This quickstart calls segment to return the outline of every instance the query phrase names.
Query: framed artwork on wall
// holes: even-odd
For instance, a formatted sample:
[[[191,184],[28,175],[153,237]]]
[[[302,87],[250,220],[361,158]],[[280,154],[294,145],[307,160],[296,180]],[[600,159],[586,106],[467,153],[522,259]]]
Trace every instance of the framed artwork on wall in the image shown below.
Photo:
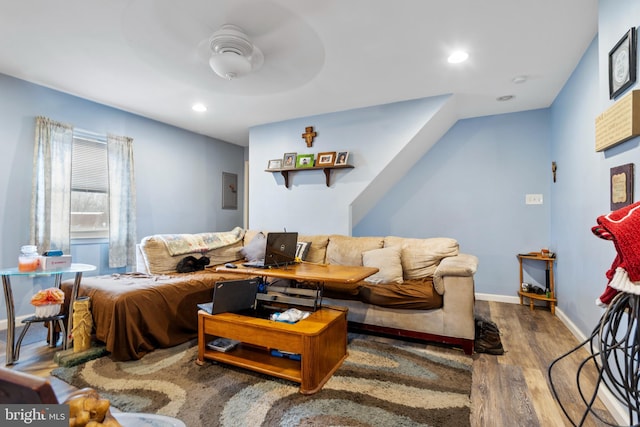
[[[269,160],[267,169],[281,169],[282,167],[282,159],[274,159]]]
[[[286,169],[291,168],[295,168],[296,166],[296,159],[297,153],[285,153],[283,159],[282,163],[282,167]]]
[[[610,169],[610,190],[611,198],[610,209],[613,211],[632,204],[634,199],[634,165],[632,163],[615,167]]]
[[[314,154],[299,154],[297,157],[296,167],[299,168],[309,168],[314,166]]]
[[[346,165],[348,160],[349,154],[349,152],[347,151],[342,151],[344,152],[339,152],[337,153],[337,157],[335,163],[335,165]]]
[[[222,172],[222,209],[237,209],[237,174],[232,173]]]
[[[331,166],[334,164],[336,156],[336,152],[322,152],[317,154],[317,166]]]
[[[609,53],[609,85],[610,99],[614,99],[621,94],[636,81],[636,30],[633,26],[617,43]]]

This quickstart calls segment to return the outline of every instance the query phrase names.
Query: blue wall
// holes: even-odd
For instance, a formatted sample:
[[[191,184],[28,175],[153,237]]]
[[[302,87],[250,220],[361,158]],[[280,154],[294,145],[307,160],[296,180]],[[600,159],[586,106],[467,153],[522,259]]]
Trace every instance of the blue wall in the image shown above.
[[[371,183],[376,178],[391,165],[393,160],[407,145],[415,145],[415,138],[422,128],[436,115],[448,101],[448,96],[401,102],[316,116],[257,126],[250,130],[249,160],[250,164],[249,191],[249,228],[266,230],[296,230],[309,234],[351,234],[351,209],[356,200]],[[357,166],[353,169],[333,171],[331,175],[331,187],[327,189],[323,170],[290,172],[290,188],[285,188],[283,177],[278,173],[264,172],[269,160],[282,158],[284,153],[313,154],[332,151],[349,151],[349,163]],[[312,147],[308,148],[301,136],[306,126],[313,126],[318,134]],[[400,173],[406,173],[406,167]]]
[[[236,226],[242,226],[244,175],[244,148],[196,134],[119,110],[55,91],[4,75],[0,75],[0,143],[3,151],[0,160],[0,202],[4,207],[0,213],[0,268],[16,266],[20,246],[29,243],[29,230],[35,117],[41,115],[89,131],[130,136],[134,139],[134,150],[137,190],[137,220],[138,240],[147,235],[158,233],[193,232],[229,230]],[[72,248],[74,261],[98,265],[98,273],[108,273],[105,244],[90,244]],[[238,210],[221,210],[221,171],[238,174]],[[13,289],[18,315],[32,313],[34,308],[28,303],[33,292],[31,280],[16,280]],[[0,306],[0,319],[7,318],[3,297]]]
[[[432,148],[353,230],[353,235],[394,235],[412,237],[451,237],[458,240],[461,251],[478,256],[480,262],[476,280],[476,292],[503,295],[516,295],[519,279],[517,253],[527,252],[550,246],[549,205],[551,181],[549,111],[545,109],[520,113],[461,120]],[[526,193],[543,194],[544,203],[540,205],[525,205]]]
[[[599,5],[599,35],[592,43],[551,107],[552,115],[552,157],[558,164],[558,182],[552,186],[552,236],[559,255],[557,270],[559,289],[559,307],[583,334],[588,335],[595,326],[604,310],[595,306],[594,301],[603,291],[607,282],[605,275],[617,254],[612,243],[595,237],[590,230],[596,223],[597,217],[610,211],[610,168],[633,162],[637,171],[640,155],[638,151],[639,139],[635,138],[601,152],[595,152],[595,118],[616,102],[609,99],[608,78],[608,52],[626,32],[640,21],[640,3],[632,0],[600,0]],[[636,82],[625,94],[639,87]]]
[[[602,153],[595,153],[595,130],[594,119],[600,112],[599,107],[597,39],[591,45],[573,74],[552,106],[552,125],[553,145],[552,156],[558,165],[558,181],[553,185],[552,214],[552,227],[553,245],[559,255],[557,267],[557,274],[559,306],[586,336],[594,326],[603,311],[595,305],[595,300],[605,288],[606,280],[604,275],[614,258],[613,245],[595,237],[590,231],[598,216],[609,211],[609,167],[614,166],[609,162],[604,162]]]

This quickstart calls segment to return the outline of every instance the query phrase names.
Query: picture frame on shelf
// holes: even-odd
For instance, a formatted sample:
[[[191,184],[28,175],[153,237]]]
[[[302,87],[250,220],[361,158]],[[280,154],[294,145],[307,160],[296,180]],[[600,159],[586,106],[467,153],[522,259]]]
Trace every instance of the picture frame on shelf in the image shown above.
[[[633,203],[634,197],[634,164],[632,163],[610,168],[610,207],[611,211],[617,210]]]
[[[609,87],[610,99],[614,99],[620,95],[636,81],[636,50],[637,42],[636,27],[631,27],[609,52],[608,60],[609,80]]]
[[[334,163],[336,158],[336,153],[335,151],[333,152],[324,152],[318,153],[317,158],[317,165],[315,166],[333,166]]]
[[[314,154],[299,154],[298,156],[297,154],[296,164],[296,168],[310,168],[314,166]]]
[[[334,165],[338,166],[339,165],[346,165],[348,164],[349,152],[347,151],[341,151],[343,152],[338,152],[337,155]]]
[[[283,159],[273,159],[268,161],[268,169],[281,169],[282,167],[282,163]]]
[[[281,167],[285,169],[292,169],[296,167],[296,161],[297,153],[285,153],[283,159]]]

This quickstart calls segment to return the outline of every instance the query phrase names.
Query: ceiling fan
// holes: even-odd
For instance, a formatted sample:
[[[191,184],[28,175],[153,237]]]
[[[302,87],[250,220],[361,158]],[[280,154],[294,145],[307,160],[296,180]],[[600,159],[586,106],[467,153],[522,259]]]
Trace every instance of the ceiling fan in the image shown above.
[[[308,23],[293,12],[283,6],[267,0],[255,0],[240,2],[236,0],[195,0],[178,4],[171,0],[133,0],[123,18],[122,27],[129,46],[138,57],[152,66],[154,70],[203,92],[245,95],[257,95],[281,92],[302,86],[314,78],[324,66],[325,50],[320,37]]]

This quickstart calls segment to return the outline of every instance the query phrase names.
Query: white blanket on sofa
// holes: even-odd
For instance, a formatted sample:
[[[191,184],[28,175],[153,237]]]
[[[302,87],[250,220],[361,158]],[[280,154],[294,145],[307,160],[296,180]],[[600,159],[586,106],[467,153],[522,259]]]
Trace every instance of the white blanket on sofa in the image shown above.
[[[211,232],[195,234],[163,234],[158,236],[164,243],[171,256],[181,255],[198,252],[206,252],[218,248],[231,245],[236,243],[242,239],[244,235],[244,229],[237,227],[232,230],[225,232]]]

